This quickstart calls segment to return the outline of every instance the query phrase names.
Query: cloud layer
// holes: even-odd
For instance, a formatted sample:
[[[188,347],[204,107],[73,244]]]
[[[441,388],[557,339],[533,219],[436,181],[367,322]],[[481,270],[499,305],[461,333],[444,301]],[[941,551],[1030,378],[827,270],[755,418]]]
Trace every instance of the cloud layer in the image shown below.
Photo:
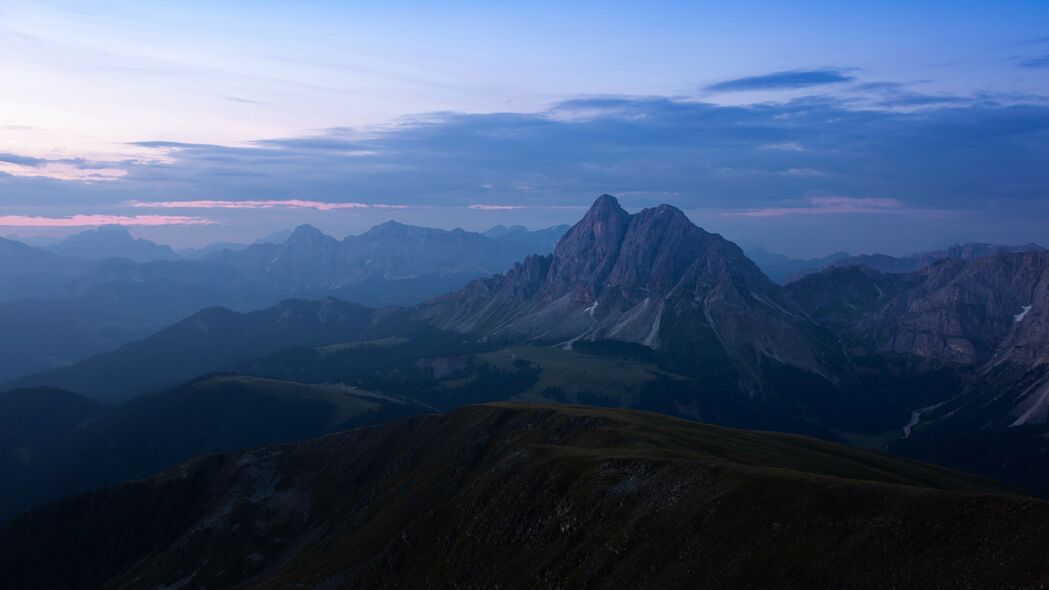
[[[706,86],[706,90],[716,92],[757,91],[766,90],[799,89],[853,81],[854,77],[845,74],[838,70],[830,69],[820,70],[797,70],[776,72],[763,75],[733,79]]]
[[[74,215],[66,217],[52,217],[17,215],[0,215],[0,227],[32,227],[41,228],[64,227],[87,227],[109,225],[148,226],[187,225],[212,225],[214,221],[200,217],[149,215],[124,216],[120,215],[95,215]]]
[[[862,104],[851,98],[806,97],[785,102],[727,106],[671,97],[601,97],[566,100],[540,113],[437,113],[405,120],[366,134],[352,128],[335,128],[310,136],[262,139],[245,145],[230,146],[157,140],[136,143],[146,157],[118,162],[78,162],[78,167],[116,169],[121,175],[106,182],[84,182],[44,176],[0,175],[0,189],[6,213],[33,217],[35,204],[45,203],[63,218],[86,214],[124,215],[131,209],[176,223],[203,223],[203,218],[165,217],[162,213],[175,209],[208,210],[207,219],[223,223],[235,216],[286,213],[272,219],[286,226],[323,216],[361,216],[377,221],[396,216],[418,223],[451,227],[469,222],[470,216],[514,214],[534,225],[571,221],[598,193],[619,194],[627,207],[638,208],[668,202],[691,212],[708,211],[730,218],[791,224],[802,218],[870,217],[873,224],[889,224],[939,211],[961,211],[998,228],[1000,234],[1049,212],[1049,105],[1040,100],[1010,97],[925,97],[897,84],[870,85]],[[0,161],[45,171],[51,160],[3,153]]]

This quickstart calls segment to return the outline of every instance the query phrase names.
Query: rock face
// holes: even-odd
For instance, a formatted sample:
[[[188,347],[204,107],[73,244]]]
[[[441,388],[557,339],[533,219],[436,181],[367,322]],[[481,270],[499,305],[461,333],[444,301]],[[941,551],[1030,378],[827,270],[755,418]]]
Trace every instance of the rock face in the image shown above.
[[[805,317],[804,313],[744,255],[736,245],[691,223],[681,211],[666,204],[631,215],[612,196],[600,196],[582,220],[566,233],[551,256],[531,256],[506,274],[482,280],[422,307],[417,316],[444,329],[488,335],[493,338],[569,345],[578,340],[612,339],[643,344],[658,349],[718,352],[753,374],[770,361],[833,377],[836,358],[827,333]]]
[[[991,482],[952,471],[802,437],[722,429],[645,413],[592,408],[504,405],[468,407],[444,416],[425,416],[293,444],[204,457],[151,478],[67,499],[28,513],[0,528],[0,573],[8,586],[20,588],[556,588],[568,585],[584,588],[1036,588],[1049,582],[1049,546],[1042,542],[1049,522],[1049,503],[1012,494]]]
[[[958,258],[944,259],[909,275],[886,274],[866,267],[831,268],[788,285],[787,292],[818,321],[835,328],[852,354],[891,353],[942,363],[972,365],[1010,361],[1033,364],[1046,361],[1045,317],[1049,310],[1049,251],[990,255],[971,262]]]
[[[930,367],[950,367],[969,376],[969,384],[958,389],[956,398],[943,406],[943,413],[967,417],[978,427],[1019,425],[1049,422],[1049,252],[1034,250],[1028,252],[991,254],[969,262],[960,258],[943,259],[911,274],[882,273],[866,267],[830,268],[788,285],[787,292],[815,319],[835,332],[851,357],[887,356]]]

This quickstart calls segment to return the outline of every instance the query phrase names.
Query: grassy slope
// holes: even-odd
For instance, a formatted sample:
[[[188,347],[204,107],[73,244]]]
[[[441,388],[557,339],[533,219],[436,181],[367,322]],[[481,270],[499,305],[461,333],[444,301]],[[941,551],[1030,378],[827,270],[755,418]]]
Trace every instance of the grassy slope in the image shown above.
[[[43,588],[95,584],[120,573],[112,587],[152,587],[181,581],[193,587],[429,587],[782,587],[797,588],[980,587],[1014,588],[1049,582],[1049,548],[1039,541],[1049,534],[1049,503],[1010,494],[996,483],[935,467],[801,437],[718,428],[641,412],[574,407],[493,404],[343,433],[311,441],[197,460],[152,479],[60,502],[0,528],[0,573],[9,581]]]
[[[344,429],[430,411],[423,406],[404,400],[351,387],[304,384],[278,380],[232,375],[217,375],[198,379],[164,392],[142,396],[124,404],[94,411],[89,422],[79,418],[59,428],[57,404],[51,398],[58,394],[102,406],[73,394],[51,390],[26,390],[39,406],[50,400],[49,422],[37,417],[30,422],[49,445],[35,444],[31,456],[21,460],[17,454],[4,465],[5,485],[0,485],[0,521],[29,506],[69,494],[151,475],[160,470],[203,453],[218,452],[311,438]],[[33,442],[9,425],[6,432]],[[0,402],[14,397],[13,393],[0,395]]]

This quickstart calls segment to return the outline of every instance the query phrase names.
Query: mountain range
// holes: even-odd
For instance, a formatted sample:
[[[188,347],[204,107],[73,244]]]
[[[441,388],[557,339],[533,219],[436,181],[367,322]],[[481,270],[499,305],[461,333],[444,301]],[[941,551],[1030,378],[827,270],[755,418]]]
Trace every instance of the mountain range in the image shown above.
[[[340,242],[307,225],[298,228],[278,244],[279,235],[235,249],[221,248],[193,259],[179,259],[170,248],[132,237],[122,228],[104,228],[75,235],[47,251],[0,238],[0,325],[13,328],[0,332],[0,350],[9,352],[0,359],[0,381],[65,365],[104,352],[158,330],[204,307],[219,306],[245,311],[267,307],[289,297],[321,298],[331,296],[374,306],[415,303],[458,288],[473,279],[502,271],[531,252],[546,252],[544,244],[559,230],[511,231],[517,241],[488,238],[478,233],[420,228],[391,222]],[[38,326],[32,333],[16,328],[23,325]]]
[[[1049,524],[1049,505],[1021,494],[1049,494],[1049,252],[1036,248],[961,248],[909,272],[886,272],[844,259],[780,287],[733,243],[694,224],[668,204],[630,214],[606,194],[547,253],[527,254],[502,274],[494,266],[525,246],[502,237],[523,230],[494,227],[496,238],[388,223],[340,241],[304,225],[284,241],[223,250],[197,261],[109,259],[94,263],[7,243],[14,255],[74,263],[68,298],[0,302],[0,319],[17,331],[53,325],[82,335],[63,344],[76,354],[159,310],[172,316],[189,303],[203,308],[154,333],[72,364],[9,381],[0,397],[0,528],[0,576],[40,587],[111,587],[348,585],[541,585],[568,577],[598,586],[681,585],[685,580],[723,587],[753,587],[788,578],[802,587],[903,587],[933,573],[948,586],[1036,587],[1049,581],[1040,536]],[[373,308],[317,294],[350,293],[357,287],[425,280],[448,277],[448,292],[410,306]],[[449,561],[471,564],[439,579],[414,576]],[[884,454],[880,450],[994,478],[1005,484]],[[94,313],[116,328],[66,321]],[[305,297],[247,310],[288,291]],[[45,346],[48,333],[21,336],[27,347]],[[234,309],[202,303],[234,297]],[[714,424],[796,434],[727,430]],[[194,456],[276,444],[231,455]],[[31,322],[42,312],[53,316],[54,324]],[[60,315],[74,303],[92,311]],[[12,264],[9,277],[32,268]],[[482,250],[467,259],[446,254]]]
[[[1038,587],[1049,581],[1049,550],[1041,541],[1049,519],[1049,503],[1015,495],[994,483],[947,470],[797,436],[736,431],[644,413],[608,409],[501,404],[466,408],[443,416],[423,416],[304,442],[199,458],[148,479],[69,498],[25,514],[0,528],[0,571],[13,587],[57,588],[520,587],[574,586],[612,588],[717,587],[736,588]]]
[[[917,271],[935,262],[946,259],[958,259],[970,262],[986,256],[1001,253],[1015,253],[1045,251],[1043,247],[1034,243],[1012,245],[966,242],[935,251],[921,252],[905,256],[893,256],[882,254],[866,254],[854,256],[844,252],[839,252],[820,259],[798,260],[760,250],[752,250],[747,252],[776,283],[784,284],[792,282],[830,266],[865,266],[882,272],[893,273],[908,273]]]
[[[55,244],[45,247],[49,251],[66,256],[81,258],[91,260],[102,260],[110,258],[123,258],[139,262],[147,262],[157,260],[174,260],[180,257],[170,246],[156,244],[148,240],[134,238],[125,227],[110,225],[72,235]]]
[[[564,236],[552,254],[528,256],[506,273],[479,279],[456,291],[413,307],[376,311],[335,302],[291,302],[248,315],[217,309],[200,312],[151,337],[65,368],[8,382],[7,387],[53,386],[104,400],[119,400],[174,385],[201,373],[230,370],[266,377],[318,383],[337,382],[405,396],[442,410],[489,400],[569,401],[642,408],[733,426],[802,432],[837,441],[888,449],[1006,479],[1040,493],[1049,493],[1049,479],[1041,468],[1047,422],[1046,295],[1049,253],[1036,250],[942,259],[913,273],[883,273],[865,266],[833,266],[782,287],[772,282],[732,242],[694,226],[677,208],[662,206],[630,214],[606,194]],[[344,246],[316,232],[303,229],[282,254],[331,260],[327,252]],[[978,463],[965,460],[956,437],[976,429],[986,438]],[[617,375],[622,365],[602,365],[601,358],[633,363],[621,386],[582,373],[591,370]],[[333,324],[315,320],[324,308],[341,310]],[[532,353],[521,345],[561,348],[563,353]],[[377,233],[404,231],[393,224],[375,229]],[[308,268],[307,276],[331,271]],[[956,440],[944,449],[934,441]]]

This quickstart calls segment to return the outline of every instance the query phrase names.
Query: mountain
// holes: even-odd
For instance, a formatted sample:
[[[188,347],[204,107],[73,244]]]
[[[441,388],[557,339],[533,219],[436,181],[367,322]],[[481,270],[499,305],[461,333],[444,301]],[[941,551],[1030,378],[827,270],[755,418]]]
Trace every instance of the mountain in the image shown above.
[[[220,241],[211,243],[199,248],[191,248],[179,250],[178,253],[179,257],[188,260],[199,260],[205,258],[222,251],[227,250],[235,252],[243,250],[250,246],[250,244],[246,244],[231,242]]]
[[[844,266],[865,266],[882,272],[897,273],[906,273],[913,272],[940,260],[949,259],[957,259],[971,262],[990,255],[1002,253],[1016,253],[1046,251],[1043,247],[1037,244],[1009,245],[978,243],[963,243],[941,250],[919,253],[903,257],[897,257],[881,254],[872,254],[841,257],[821,263],[812,264],[805,268],[796,269],[793,273],[785,277],[785,282],[793,281],[831,265]]]
[[[501,225],[497,225],[482,233],[484,236],[493,239],[517,243],[529,246],[534,254],[545,254],[553,251],[559,241],[571,226],[565,225],[554,226],[544,229],[532,231],[524,226],[516,225],[508,227]]]
[[[0,393],[0,441],[12,441],[0,447],[0,522],[28,507],[59,497],[144,477],[201,454],[311,438],[340,430],[430,411],[427,407],[400,398],[349,387],[305,384],[232,375],[218,375],[197,379],[161,393],[146,395],[113,408],[81,396],[59,390],[40,388]]]
[[[573,407],[494,405],[469,407],[444,416],[424,416],[299,443],[203,457],[152,478],[66,499],[28,513],[0,527],[0,574],[11,587],[74,588],[502,587],[509,588],[573,586],[611,588],[871,588],[908,587],[1035,588],[1049,582],[1049,548],[1041,542],[1049,522],[1048,503],[1012,494],[993,483],[943,469],[795,436],[727,430],[639,412]]]
[[[450,231],[410,226],[391,221],[377,226],[358,236],[350,236],[341,241],[331,237],[308,225],[299,226],[285,242],[253,245],[239,252],[221,252],[206,260],[206,264],[227,269],[238,276],[241,283],[252,288],[299,297],[335,296],[345,298],[354,293],[356,300],[373,305],[416,303],[429,297],[458,288],[475,278],[501,272],[532,251],[527,246],[489,239],[481,235],[459,229]],[[386,297],[362,297],[362,286]]]
[[[94,355],[110,351],[127,342],[145,337],[163,327],[119,305],[109,305],[91,300],[21,300],[0,303],[0,383],[22,376],[68,365]]]
[[[269,243],[281,243],[290,238],[294,231],[294,229],[283,229],[264,236],[257,239],[253,242],[254,244]]]
[[[279,243],[224,246],[211,253],[193,252],[184,260],[153,260],[141,263],[129,258],[146,258],[151,249],[144,240],[133,240],[124,229],[105,228],[70,238],[64,247],[86,256],[102,256],[101,245],[123,248],[107,251],[124,257],[95,261],[59,255],[0,238],[0,329],[0,350],[0,382],[79,361],[91,355],[109,351],[207,307],[222,306],[241,311],[264,308],[290,297],[318,299],[331,296],[372,306],[409,305],[458,289],[474,279],[504,270],[533,250],[530,246],[487,238],[475,233],[413,227],[391,222],[340,242],[307,225],[299,228]],[[162,251],[152,258],[170,257]],[[131,254],[139,248],[141,256]]]
[[[11,234],[13,235],[0,236],[0,238],[5,238],[12,241],[17,241],[35,248],[46,248],[46,247],[60,242],[63,238],[51,236],[24,236]]]
[[[49,251],[62,255],[93,260],[103,260],[109,258],[123,258],[139,262],[146,262],[156,260],[174,260],[180,258],[168,245],[160,245],[148,240],[134,238],[124,226],[103,226],[96,229],[89,230],[72,235],[58,243],[47,247]]]
[[[29,498],[54,499],[62,494],[43,496],[39,489],[47,479],[41,477],[43,471],[56,467],[53,458],[62,453],[66,445],[66,437],[80,426],[98,418],[107,411],[105,404],[68,392],[47,388],[38,388],[0,393],[0,522],[29,505]]]
[[[443,296],[421,307],[416,317],[443,329],[484,335],[494,339],[568,345],[578,341],[612,339],[702,357],[704,362],[735,366],[741,387],[750,393],[760,388],[765,367],[789,367],[833,381],[842,360],[829,335],[814,323],[732,243],[693,225],[681,211],[666,204],[631,215],[611,195],[600,196],[581,221],[566,233],[551,256],[529,256],[506,274],[476,281],[458,292]]]
[[[1041,359],[1040,345],[1049,343],[1041,333],[1041,316],[1049,311],[1049,251],[1033,251],[1022,253],[989,255],[968,263],[964,258],[945,258],[910,274],[883,273],[868,267],[831,268],[788,285],[786,292],[821,324],[835,327],[851,354],[897,354],[939,363],[983,364],[998,356],[997,363],[1013,360],[1028,364]]]
[[[1049,494],[1049,479],[1044,460],[1049,451],[1049,332],[1049,252],[1034,250],[1027,252],[994,254],[967,261],[961,258],[942,259],[913,273],[883,273],[867,267],[833,267],[789,284],[786,291],[817,321],[834,331],[855,365],[863,368],[866,380],[885,382],[891,390],[908,393],[911,417],[888,447],[896,452],[1001,478],[1042,494]]]
[[[61,292],[72,279],[81,274],[86,266],[84,262],[63,257],[56,254],[32,247],[17,241],[0,238],[0,301],[8,301],[24,298],[50,298]]]
[[[813,269],[822,269],[839,261],[852,257],[846,252],[840,251],[821,258],[805,259],[793,259],[780,254],[773,253],[760,247],[745,248],[745,255],[750,259],[771,279],[778,284],[783,285],[797,278],[804,274],[811,273]]]
[[[275,306],[254,312],[240,313],[217,307],[202,310],[146,338],[125,345],[114,351],[94,356],[70,366],[18,379],[3,386],[9,388],[48,386],[77,392],[103,401],[118,401],[167,387],[202,374],[230,369],[234,364],[296,345],[333,343],[365,339],[379,330],[384,314],[365,307],[332,299],[318,301],[287,300]]]

